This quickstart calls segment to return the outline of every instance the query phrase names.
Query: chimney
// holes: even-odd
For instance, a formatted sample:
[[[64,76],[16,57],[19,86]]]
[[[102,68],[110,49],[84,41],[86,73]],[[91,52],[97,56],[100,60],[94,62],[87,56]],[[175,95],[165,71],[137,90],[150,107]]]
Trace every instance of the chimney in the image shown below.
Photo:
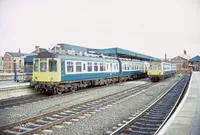
[[[36,55],[37,54],[39,53],[39,46],[35,46]]]
[[[167,54],[165,52],[165,63],[167,60]]]
[[[184,52],[185,56],[187,53],[185,49]]]

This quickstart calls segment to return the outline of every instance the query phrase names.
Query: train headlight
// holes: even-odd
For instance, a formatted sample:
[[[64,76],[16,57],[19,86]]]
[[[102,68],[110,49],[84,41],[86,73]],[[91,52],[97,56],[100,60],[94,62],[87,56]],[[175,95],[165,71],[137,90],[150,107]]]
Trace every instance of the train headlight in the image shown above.
[[[53,81],[53,79],[55,78],[51,77],[51,81]]]
[[[37,80],[39,78],[35,77],[34,80]]]

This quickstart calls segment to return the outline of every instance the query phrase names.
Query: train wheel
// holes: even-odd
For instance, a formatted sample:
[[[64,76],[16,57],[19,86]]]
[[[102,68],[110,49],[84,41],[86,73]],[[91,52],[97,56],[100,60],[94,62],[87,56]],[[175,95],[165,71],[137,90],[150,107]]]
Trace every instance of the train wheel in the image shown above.
[[[70,89],[71,92],[75,92],[76,90],[76,89],[73,85]]]

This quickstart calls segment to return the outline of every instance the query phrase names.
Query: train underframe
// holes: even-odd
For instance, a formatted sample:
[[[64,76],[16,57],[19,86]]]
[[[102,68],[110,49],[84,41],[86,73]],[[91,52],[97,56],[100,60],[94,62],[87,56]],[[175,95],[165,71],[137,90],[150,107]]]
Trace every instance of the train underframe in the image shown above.
[[[147,77],[147,75],[145,74],[141,74],[139,75],[121,76],[120,77],[102,78],[95,79],[89,80],[81,80],[77,81],[63,82],[56,83],[50,82],[35,82],[34,87],[34,89],[41,92],[42,93],[61,94],[65,92],[74,92],[79,89],[94,86],[106,85],[118,83],[139,78]]]
[[[170,77],[171,77],[176,73],[171,73],[173,74],[161,75],[150,75],[149,78],[152,82],[155,82],[162,81],[167,78]]]

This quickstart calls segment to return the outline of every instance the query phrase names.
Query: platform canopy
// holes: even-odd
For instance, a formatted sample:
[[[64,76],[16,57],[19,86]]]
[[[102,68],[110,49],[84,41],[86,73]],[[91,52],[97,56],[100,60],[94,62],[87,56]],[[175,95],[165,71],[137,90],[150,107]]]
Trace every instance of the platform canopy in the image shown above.
[[[140,60],[151,61],[162,61],[158,58],[157,58],[150,56],[139,53],[134,52],[127,50],[119,48],[109,48],[107,49],[88,49],[88,53],[94,54],[98,54],[100,55],[102,54],[106,56],[110,56],[123,58],[127,58]]]
[[[191,62],[200,62],[200,56],[196,55],[198,56],[196,56],[192,58],[188,60]]]

